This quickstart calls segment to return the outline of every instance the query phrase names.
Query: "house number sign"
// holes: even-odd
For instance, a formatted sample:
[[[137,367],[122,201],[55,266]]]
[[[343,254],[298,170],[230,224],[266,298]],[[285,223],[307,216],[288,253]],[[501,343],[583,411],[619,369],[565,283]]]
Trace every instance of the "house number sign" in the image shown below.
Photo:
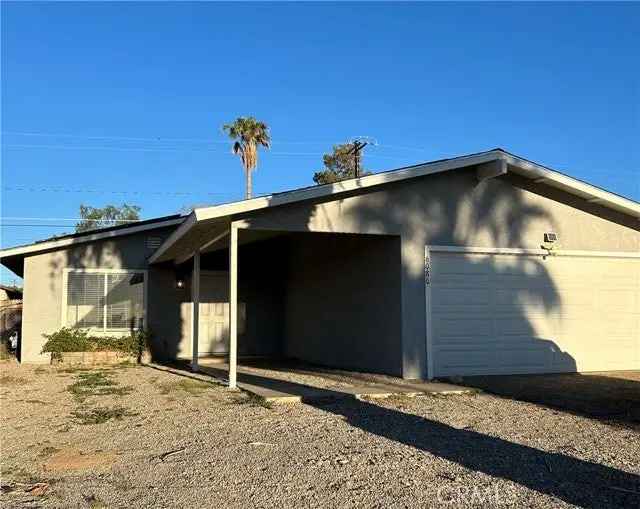
[[[425,274],[425,283],[426,285],[430,285],[431,275],[431,263],[429,255],[425,256],[425,270],[424,268]]]

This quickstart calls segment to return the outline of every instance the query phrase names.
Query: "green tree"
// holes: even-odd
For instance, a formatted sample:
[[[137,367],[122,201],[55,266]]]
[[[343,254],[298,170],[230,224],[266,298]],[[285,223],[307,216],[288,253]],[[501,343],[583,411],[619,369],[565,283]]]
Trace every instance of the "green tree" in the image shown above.
[[[141,219],[139,213],[141,209],[139,206],[124,204],[120,207],[112,205],[107,205],[103,208],[97,208],[80,204],[80,216],[83,220],[76,224],[76,232],[83,232],[98,228],[113,226],[124,224]]]
[[[271,140],[268,126],[264,123],[255,119],[254,117],[238,117],[233,123],[224,125],[223,130],[235,141],[232,148],[232,152],[236,155],[240,156],[242,165],[245,172],[246,192],[246,199],[252,198],[252,172],[256,169],[258,161],[258,147],[262,146],[268,149],[270,148]]]
[[[313,177],[313,181],[319,185],[333,183],[356,177],[356,157],[357,157],[360,176],[371,174],[362,167],[362,151],[359,151],[354,157],[352,144],[340,144],[334,145],[332,153],[325,153],[323,156],[324,169],[316,172]]]

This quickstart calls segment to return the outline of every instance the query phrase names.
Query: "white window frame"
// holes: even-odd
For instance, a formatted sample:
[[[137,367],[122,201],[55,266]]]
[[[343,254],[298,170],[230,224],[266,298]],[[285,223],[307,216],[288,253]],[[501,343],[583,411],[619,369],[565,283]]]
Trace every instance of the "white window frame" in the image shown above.
[[[143,325],[147,327],[148,278],[148,270],[144,269],[115,269],[93,268],[85,268],[81,269],[75,268],[63,268],[62,289],[61,314],[61,321],[62,327],[71,326],[67,321],[67,317],[68,277],[69,273],[75,273],[104,274],[105,278],[110,274],[130,274],[143,273]],[[94,333],[107,335],[115,333],[130,333],[130,328],[106,328],[106,313],[104,313],[105,325],[100,328],[93,327],[83,328]],[[107,286],[105,281],[105,294],[107,290]]]

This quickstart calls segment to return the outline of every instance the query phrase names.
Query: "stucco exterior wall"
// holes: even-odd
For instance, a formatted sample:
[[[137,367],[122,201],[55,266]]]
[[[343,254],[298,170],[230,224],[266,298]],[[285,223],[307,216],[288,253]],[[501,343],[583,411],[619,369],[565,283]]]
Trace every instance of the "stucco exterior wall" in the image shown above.
[[[285,356],[323,365],[396,375],[401,375],[400,340],[401,327],[400,284],[400,237],[337,235],[299,235],[291,236],[288,268],[285,289],[284,322]]]
[[[147,259],[155,250],[147,246],[147,237],[157,237],[166,238],[174,228],[165,228],[103,241],[77,245],[73,247],[30,256],[24,259],[24,285],[21,360],[27,363],[48,363],[50,359],[48,354],[42,355],[40,351],[45,341],[41,334],[51,333],[62,327],[62,316],[63,272],[64,268],[89,269],[93,268],[114,269],[148,269]],[[154,278],[155,269],[148,273],[149,297],[150,304],[154,302],[156,296],[168,291],[162,281]],[[147,325],[154,330],[155,320],[162,312],[156,305],[148,305]]]
[[[236,218],[244,220],[249,228],[306,232],[325,232],[399,235],[401,239],[402,375],[407,378],[421,378],[426,376],[424,269],[424,245],[457,245],[462,246],[540,248],[544,232],[553,231],[559,235],[558,249],[640,252],[640,225],[632,219],[550,188],[513,175],[478,182],[474,167],[405,181],[369,189],[367,193],[355,192],[334,200],[328,198],[264,210]]]

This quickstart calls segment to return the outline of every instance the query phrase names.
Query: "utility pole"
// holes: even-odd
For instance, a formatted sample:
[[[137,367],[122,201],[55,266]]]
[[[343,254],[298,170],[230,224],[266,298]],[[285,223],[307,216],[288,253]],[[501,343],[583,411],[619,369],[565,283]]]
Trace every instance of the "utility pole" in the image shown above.
[[[361,149],[368,145],[368,142],[362,142],[358,140],[354,140],[353,144],[353,148],[350,154],[353,153],[354,155],[355,177],[356,178],[360,177],[359,158],[359,153]]]

